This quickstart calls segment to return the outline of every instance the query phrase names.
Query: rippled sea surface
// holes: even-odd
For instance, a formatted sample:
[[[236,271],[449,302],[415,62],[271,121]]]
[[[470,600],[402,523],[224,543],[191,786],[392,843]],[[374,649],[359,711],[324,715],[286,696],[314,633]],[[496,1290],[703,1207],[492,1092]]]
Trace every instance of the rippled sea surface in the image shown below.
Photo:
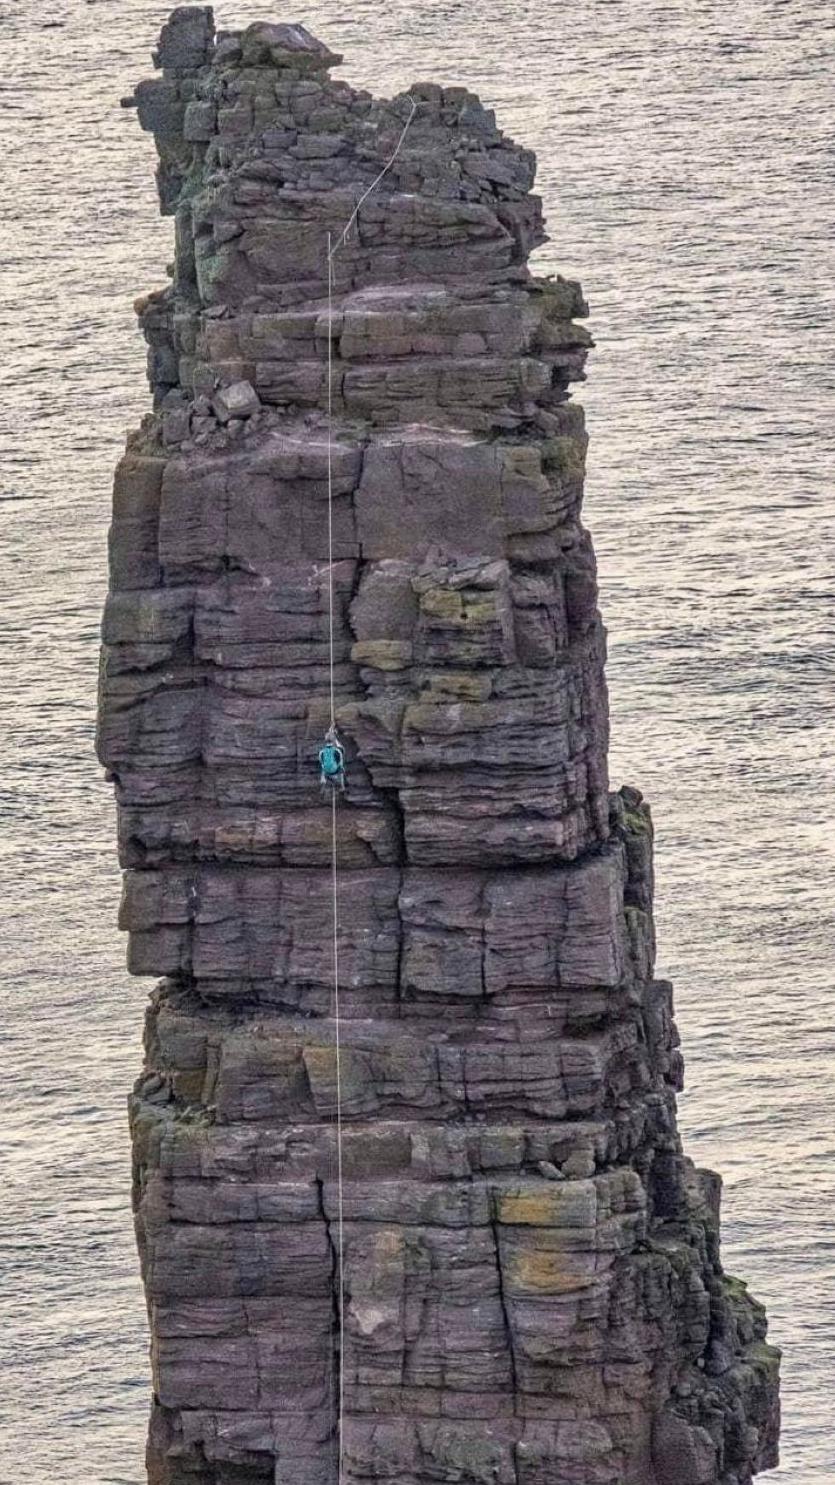
[[[586,510],[597,544],[611,649],[612,779],[640,785],[653,804],[658,834],[660,970],[674,977],[690,1082],[680,1112],[691,1156],[725,1173],[724,1258],[769,1306],[772,1335],[785,1349],[783,1465],[767,1479],[806,1485],[835,1483],[835,1032],[833,1028],[833,549],[835,545],[833,375],[833,14],[823,0],[658,4],[637,0],[340,0],[283,12],[231,2],[216,9],[220,25],[259,19],[303,20],[342,53],[352,82],[390,93],[421,77],[469,85],[497,108],[505,129],[537,150],[552,239],[540,262],[584,280],[597,344],[583,396],[593,437]],[[0,1485],[41,1485],[48,1474],[83,1485],[140,1485],[148,1390],[144,1314],[130,1223],[125,1094],[138,1069],[145,983],[128,980],[114,919],[119,891],[112,806],[92,755],[99,610],[104,596],[110,477],[126,431],[148,407],[132,297],[163,282],[172,226],[158,220],[151,141],[117,102],[150,67],[148,53],[168,7],[143,0],[1,0],[3,170],[0,430],[4,438],[0,520],[0,889],[4,976],[0,993],[2,1068]]]

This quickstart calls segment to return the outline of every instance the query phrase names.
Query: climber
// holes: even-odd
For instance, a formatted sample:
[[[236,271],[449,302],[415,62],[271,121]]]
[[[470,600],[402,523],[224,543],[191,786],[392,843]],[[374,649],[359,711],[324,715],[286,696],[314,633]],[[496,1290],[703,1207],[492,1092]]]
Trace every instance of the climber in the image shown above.
[[[335,726],[331,725],[326,733],[324,743],[319,751],[320,783],[324,792],[329,785],[345,792],[345,757],[344,750],[338,738]]]

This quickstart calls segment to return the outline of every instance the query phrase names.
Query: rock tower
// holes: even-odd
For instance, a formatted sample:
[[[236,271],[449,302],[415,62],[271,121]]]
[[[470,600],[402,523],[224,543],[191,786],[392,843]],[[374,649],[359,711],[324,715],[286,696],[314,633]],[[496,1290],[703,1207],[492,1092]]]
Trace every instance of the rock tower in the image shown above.
[[[765,1344],[764,1312],[719,1265],[719,1180],[683,1157],[674,1116],[681,1071],[669,984],[653,979],[651,815],[635,789],[608,795],[604,651],[591,542],[580,521],[586,439],[581,408],[568,397],[591,344],[579,285],[529,273],[528,252],[545,239],[531,153],[501,134],[490,111],[464,89],[415,84],[416,112],[399,156],[337,256],[332,318],[327,315],[327,247],[390,156],[412,108],[409,95],[383,103],[328,76],[337,57],[299,25],[263,24],[216,36],[209,8],[174,10],[154,56],[161,73],[129,99],[158,145],[161,208],[176,219],[173,283],[138,303],[155,403],[116,471],[99,750],[117,790],[130,970],[161,978],[148,1011],[145,1069],[131,1099],[137,1232],[150,1316],[154,1394],[147,1459],[151,1485],[495,1485],[745,1485],[777,1456],[776,1352]],[[349,767],[337,814],[344,1177],[344,1354],[340,1354],[329,803],[321,798],[316,757],[329,716],[327,346],[331,345],[336,709]],[[345,1404],[341,1477],[336,1418],[341,1375]]]

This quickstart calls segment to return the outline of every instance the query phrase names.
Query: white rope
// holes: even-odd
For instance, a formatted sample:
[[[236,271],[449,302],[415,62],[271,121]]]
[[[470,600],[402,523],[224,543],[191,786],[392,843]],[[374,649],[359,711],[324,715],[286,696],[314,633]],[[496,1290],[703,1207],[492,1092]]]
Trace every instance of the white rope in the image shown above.
[[[327,355],[327,485],[328,507],[328,588],[329,610],[329,689],[330,723],[332,729],[335,725],[334,672],[334,589],[333,566],[333,466],[332,443],[333,377],[333,339],[332,334],[334,277],[332,239],[328,231],[328,256],[327,260],[328,282]]]
[[[338,1485],[343,1485],[344,1449],[345,1351],[344,1208],[343,1173],[343,1131],[341,1057],[341,1026],[339,980],[339,915],[338,892],[337,790],[335,782],[331,787],[331,847],[333,991],[333,1012],[335,1055],[337,1178],[337,1279],[338,1291],[339,1365],[337,1409]],[[397,159],[417,109],[417,102],[408,94],[412,108],[391,155],[378,175],[358,200],[337,242],[333,244],[331,232],[327,234],[327,276],[328,298],[327,325],[327,447],[329,670],[329,699],[330,729],[335,734],[335,682],[333,516],[333,304],[335,282],[334,259],[337,252],[346,244],[363,204],[382,181]]]
[[[337,1257],[338,1283],[339,1362],[338,1383],[338,1483],[342,1485],[344,1450],[344,1402],[345,1382],[344,1349],[345,1327],[344,1300],[344,1211],[343,1178],[341,1063],[340,1031],[341,1027],[339,992],[338,873],[337,838],[337,795],[335,786],[331,786],[332,804],[331,816],[332,834],[332,888],[334,1004],[336,1094],[337,1118],[337,1184],[338,1202],[337,1227],[338,1253]]]
[[[329,246],[328,255],[330,263],[337,250],[346,243],[351,229],[358,217],[360,209],[364,203],[384,178],[396,160],[415,115],[418,105],[411,95],[407,95],[411,106],[410,114],[402,130],[394,150],[392,154],[378,175],[358,200],[354,209],[336,245],[331,247],[329,233]]]

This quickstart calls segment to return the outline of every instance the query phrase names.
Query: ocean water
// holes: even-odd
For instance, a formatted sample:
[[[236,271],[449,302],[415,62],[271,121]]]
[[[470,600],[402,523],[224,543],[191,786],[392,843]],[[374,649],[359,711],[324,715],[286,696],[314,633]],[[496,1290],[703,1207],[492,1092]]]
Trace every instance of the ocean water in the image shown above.
[[[830,214],[835,126],[831,84],[835,18],[823,0],[705,0],[665,5],[636,0],[345,0],[281,12],[232,0],[216,9],[220,25],[264,18],[304,21],[344,55],[352,82],[390,93],[422,77],[467,84],[498,109],[504,128],[537,150],[552,239],[538,259],[585,282],[597,345],[582,396],[592,437],[586,513],[597,543],[604,613],[611,633],[612,780],[636,783],[652,801],[657,825],[660,971],[674,978],[689,1078],[680,1117],[691,1155],[725,1173],[724,1259],[769,1306],[772,1337],[785,1349],[783,1463],[767,1480],[812,1485],[835,1483],[835,1126],[833,775],[833,257]],[[125,1094],[138,1069],[145,984],[128,979],[114,921],[119,891],[112,804],[92,754],[98,618],[104,591],[110,477],[126,431],[148,407],[132,297],[163,282],[172,226],[157,217],[151,141],[117,102],[150,67],[148,53],[168,7],[145,0],[1,0],[3,142],[0,577],[0,835],[2,1099],[0,1485],[40,1485],[48,1473],[89,1485],[140,1485],[148,1393],[144,1312],[130,1225]]]

